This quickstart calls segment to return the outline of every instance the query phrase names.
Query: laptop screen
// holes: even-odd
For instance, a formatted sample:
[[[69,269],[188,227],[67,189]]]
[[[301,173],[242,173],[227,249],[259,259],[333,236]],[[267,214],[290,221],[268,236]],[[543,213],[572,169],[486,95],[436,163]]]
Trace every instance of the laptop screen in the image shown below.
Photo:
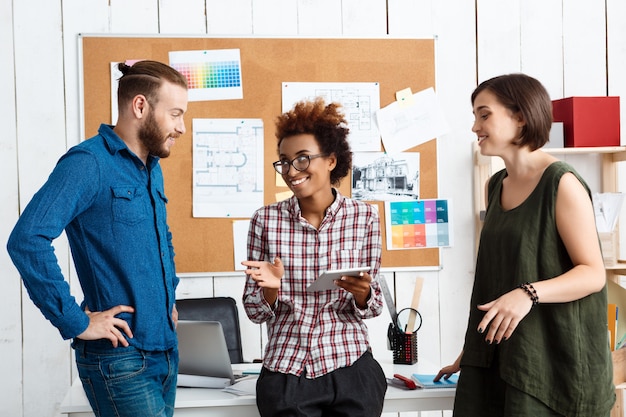
[[[186,375],[212,378],[216,380],[217,384],[224,388],[224,382],[228,385],[234,383],[235,379],[233,373],[227,346],[221,324],[215,321],[201,321],[179,320],[177,328],[179,357],[179,386],[190,386],[189,380],[198,380],[198,378],[186,378]],[[225,379],[226,381],[219,381]]]

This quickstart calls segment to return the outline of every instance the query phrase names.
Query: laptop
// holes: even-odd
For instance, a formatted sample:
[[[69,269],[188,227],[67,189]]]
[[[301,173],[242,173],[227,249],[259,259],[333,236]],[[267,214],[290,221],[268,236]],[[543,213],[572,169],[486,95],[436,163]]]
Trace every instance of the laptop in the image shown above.
[[[179,357],[179,369],[177,386],[186,387],[222,388],[233,385],[236,379],[233,373],[232,366],[221,322],[211,321],[179,320],[177,328]]]

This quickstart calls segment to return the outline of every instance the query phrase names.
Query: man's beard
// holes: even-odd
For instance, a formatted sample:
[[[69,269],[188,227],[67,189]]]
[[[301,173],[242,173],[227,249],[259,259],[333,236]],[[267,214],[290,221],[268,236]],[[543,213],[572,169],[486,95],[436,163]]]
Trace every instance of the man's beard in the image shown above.
[[[163,137],[163,134],[160,129],[152,110],[150,110],[140,129],[139,130],[138,135],[141,142],[147,149],[149,154],[161,158],[167,158],[170,154],[170,149],[164,145],[168,139]]]

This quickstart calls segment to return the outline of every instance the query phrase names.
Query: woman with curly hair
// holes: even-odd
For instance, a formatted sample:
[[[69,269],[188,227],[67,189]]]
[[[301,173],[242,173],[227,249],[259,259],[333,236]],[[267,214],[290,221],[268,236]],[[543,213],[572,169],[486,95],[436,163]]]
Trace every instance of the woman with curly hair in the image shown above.
[[[261,208],[252,215],[248,236],[246,270],[247,278],[243,298],[246,313],[253,322],[267,324],[268,339],[263,360],[263,366],[257,385],[257,405],[261,416],[380,416],[386,389],[386,381],[383,371],[372,355],[365,320],[379,315],[383,309],[382,294],[377,278],[380,266],[382,246],[379,219],[376,211],[370,204],[344,197],[335,187],[351,170],[352,156],[347,138],[349,130],[337,103],[327,104],[320,98],[312,101],[302,101],[276,119],[279,159],[272,164],[294,194],[291,198]],[[370,270],[354,276],[343,276],[335,282],[335,289],[308,293],[307,288],[324,270],[343,269],[366,265]]]

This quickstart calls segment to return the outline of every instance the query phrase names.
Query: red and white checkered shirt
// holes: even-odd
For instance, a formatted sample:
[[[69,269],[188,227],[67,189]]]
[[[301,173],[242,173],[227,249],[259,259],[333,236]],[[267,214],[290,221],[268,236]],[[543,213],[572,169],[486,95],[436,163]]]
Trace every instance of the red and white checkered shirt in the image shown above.
[[[336,190],[336,199],[328,209],[317,230],[301,216],[298,200],[294,197],[262,208],[256,211],[251,219],[248,237],[247,259],[272,262],[278,256],[286,267],[275,305],[271,307],[263,297],[262,289],[251,278],[247,279],[243,297],[244,310],[254,323],[267,323],[268,339],[263,360],[264,366],[271,371],[299,375],[306,370],[306,377],[315,378],[352,364],[369,348],[368,331],[363,319],[379,316],[383,307],[381,288],[377,280],[380,266],[382,248],[379,217],[376,209],[370,204],[344,197]],[[351,293],[340,288],[318,292],[306,292],[306,288],[324,271],[369,265],[372,277],[371,296],[364,311],[358,308]]]

